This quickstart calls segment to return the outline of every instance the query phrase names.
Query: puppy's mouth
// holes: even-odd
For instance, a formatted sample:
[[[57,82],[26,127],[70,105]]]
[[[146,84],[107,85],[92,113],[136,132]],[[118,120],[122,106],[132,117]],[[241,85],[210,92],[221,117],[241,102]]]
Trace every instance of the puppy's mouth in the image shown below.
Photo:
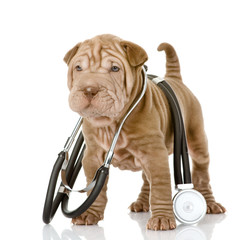
[[[94,119],[100,119],[106,117],[110,117],[115,116],[107,113],[109,112],[105,111],[101,111],[101,109],[99,109],[90,103],[87,107],[79,111],[78,110],[79,115],[83,117],[83,118]]]
[[[85,92],[81,90],[71,91],[70,95],[69,96],[69,102],[70,108],[84,118],[91,119],[99,120],[107,118],[113,118],[117,117],[122,110],[124,106],[124,104],[121,97],[120,96],[116,96],[116,94],[106,89],[107,90],[99,90],[99,91],[95,93],[88,91],[90,92]]]

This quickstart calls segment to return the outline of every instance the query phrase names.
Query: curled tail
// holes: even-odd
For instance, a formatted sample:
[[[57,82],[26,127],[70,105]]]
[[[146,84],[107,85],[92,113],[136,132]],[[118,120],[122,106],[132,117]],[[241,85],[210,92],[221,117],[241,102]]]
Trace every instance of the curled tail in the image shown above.
[[[179,60],[174,48],[169,44],[167,43],[161,43],[158,48],[158,51],[160,51],[164,50],[166,54],[166,72],[165,77],[168,77],[176,79],[182,81],[182,78],[180,72],[180,67]]]

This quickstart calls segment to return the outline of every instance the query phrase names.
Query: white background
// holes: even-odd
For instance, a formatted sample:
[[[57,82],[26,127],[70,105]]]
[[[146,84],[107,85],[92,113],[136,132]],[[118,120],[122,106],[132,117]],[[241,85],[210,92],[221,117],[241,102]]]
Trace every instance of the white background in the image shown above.
[[[51,169],[56,159],[78,118],[68,107],[67,66],[62,60],[66,52],[77,43],[103,33],[111,33],[141,45],[149,54],[149,72],[161,76],[165,74],[165,55],[156,51],[160,42],[170,42],[175,48],[180,60],[183,79],[186,85],[193,91],[200,101],[203,109],[211,157],[211,181],[216,199],[228,209],[226,216],[207,216],[204,222],[194,228],[197,234],[204,236],[197,239],[239,239],[248,236],[249,202],[249,123],[250,39],[249,32],[250,18],[248,1],[237,0],[217,1],[188,0],[164,1],[157,0],[149,1],[76,0],[68,1],[61,0],[41,1],[13,1],[0,2],[0,22],[1,26],[0,51],[1,84],[0,89],[1,119],[0,129],[1,143],[1,171],[0,175],[1,189],[1,236],[7,239],[154,239],[193,239],[195,234],[190,238],[184,234],[190,229],[180,226],[172,232],[160,232],[146,231],[145,227],[149,214],[129,214],[127,208],[136,198],[141,185],[140,173],[123,172],[111,167],[108,194],[109,201],[104,221],[93,227],[72,227],[69,219],[64,218],[59,210],[51,225],[44,227],[42,220],[42,212],[46,190]]]

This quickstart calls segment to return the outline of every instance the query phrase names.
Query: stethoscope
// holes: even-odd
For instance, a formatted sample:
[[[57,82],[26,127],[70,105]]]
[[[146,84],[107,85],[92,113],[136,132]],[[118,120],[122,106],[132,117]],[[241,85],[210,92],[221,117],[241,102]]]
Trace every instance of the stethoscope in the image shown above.
[[[82,165],[82,160],[85,148],[84,138],[82,132],[78,133],[81,127],[83,121],[82,117],[80,117],[72,133],[65,143],[64,148],[58,155],[58,157],[53,167],[48,186],[43,212],[43,221],[47,224],[51,222],[61,202],[61,208],[64,215],[69,218],[76,218],[88,209],[98,196],[102,188],[109,173],[109,169],[113,157],[116,144],[123,125],[128,117],[141,100],[145,93],[147,88],[147,78],[150,79],[162,89],[168,100],[170,105],[174,124],[174,173],[175,183],[178,193],[174,196],[173,201],[174,212],[176,217],[181,223],[192,224],[199,222],[203,218],[206,213],[206,202],[203,196],[197,191],[193,189],[193,185],[191,179],[186,139],[184,126],[180,108],[176,97],[173,90],[165,80],[153,75],[147,75],[146,67],[142,66],[143,82],[143,86],[141,92],[131,105],[128,111],[122,119],[115,133],[109,150],[106,155],[103,165],[97,171],[91,183],[86,188],[79,190],[72,189]],[[71,211],[68,208],[69,196],[71,192],[78,192],[83,193],[88,192],[92,190],[85,201],[77,208]],[[55,190],[60,171],[62,181],[56,195]],[[69,152],[78,134],[78,136],[69,158]],[[181,160],[183,168],[183,180],[182,175]]]

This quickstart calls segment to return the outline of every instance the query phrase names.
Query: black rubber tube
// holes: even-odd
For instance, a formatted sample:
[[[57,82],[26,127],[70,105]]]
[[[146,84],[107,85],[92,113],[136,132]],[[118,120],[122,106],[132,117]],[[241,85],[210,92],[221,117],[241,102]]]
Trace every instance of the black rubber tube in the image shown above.
[[[182,130],[181,143],[181,153],[182,157],[183,175],[183,182],[186,183],[192,183],[191,174],[190,172],[189,157],[187,143],[185,131],[185,127],[183,119],[177,97],[176,97],[175,93],[171,87],[167,82],[162,82],[167,89],[168,89],[171,94],[173,98],[176,103],[176,106],[179,112],[180,123],[181,125]]]
[[[182,134],[184,127],[180,109],[179,104],[174,92],[167,82],[165,81],[161,81],[157,83],[158,87],[161,88],[169,103],[172,116],[172,119],[174,131],[174,164],[174,173],[175,185],[182,184],[183,182],[181,167],[181,156],[183,148],[182,147]],[[155,75],[151,75],[151,74],[147,77],[151,80],[158,77]]]
[[[81,170],[82,166],[82,160],[84,155],[85,147],[86,146],[84,146],[81,152],[78,157],[78,158],[74,167],[74,169],[71,175],[69,182],[69,185],[72,189],[73,187],[75,182],[80,170]]]
[[[189,163],[189,158],[186,137],[185,132],[185,128],[178,100],[173,90],[169,84],[165,81],[162,81],[157,84],[162,90],[167,98],[170,105],[173,120],[174,126],[174,171],[175,185],[176,185],[184,183],[192,183]],[[148,75],[151,80],[157,77],[158,76],[152,75]],[[182,178],[181,164],[182,163],[183,172],[183,176]]]
[[[65,158],[65,152],[63,151],[58,154],[58,157],[53,167],[49,182],[46,196],[44,205],[43,214],[43,220],[46,224],[50,223],[54,216],[56,211],[57,211],[58,207],[60,204],[64,195],[63,193],[57,193],[57,196],[53,202],[55,191],[56,185],[58,178],[59,173],[62,166],[63,162]]]
[[[61,204],[62,211],[65,217],[71,218],[75,218],[79,216],[89,208],[96,199],[101,191],[104,184],[109,173],[109,170],[110,169],[103,166],[98,169],[98,170],[96,178],[96,182],[94,187],[90,194],[81,206],[80,206],[76,209],[72,211],[69,211],[68,208],[68,204],[69,198],[66,194],[64,197],[62,201],[62,206]]]
[[[43,210],[43,220],[46,224],[50,223],[54,216],[57,210],[65,195],[64,193],[57,192],[57,193],[54,199],[54,197],[59,174],[63,163],[67,154],[63,151],[61,151],[58,155],[58,157],[53,167],[49,182]],[[83,143],[83,137],[82,133],[80,133],[71,154],[66,171],[66,177],[67,181],[70,181],[74,172],[74,168],[75,162]],[[84,148],[83,149],[81,153],[78,158],[81,163],[81,160],[83,156]],[[61,186],[63,186],[62,184],[61,182]]]
[[[185,127],[183,119],[177,97],[176,97],[175,93],[169,84],[165,81],[160,83],[162,84],[167,88],[175,102],[175,106],[177,107],[179,119],[181,125],[182,133],[181,138],[181,142],[178,144],[181,144],[181,151],[183,171],[183,182],[186,183],[191,183],[192,181],[190,172],[189,159],[187,144],[186,136],[185,131]],[[178,184],[180,184],[179,182]],[[178,172],[178,169],[177,170]]]
[[[172,95],[169,91],[168,89],[163,82],[161,82],[157,84],[162,90],[167,98],[170,105],[170,107],[172,115],[174,127],[174,173],[175,185],[182,184],[183,182],[181,168],[181,142],[182,130],[181,125],[180,118],[177,106],[176,107],[176,102]]]
[[[192,183],[191,173],[190,168],[189,161],[189,157],[187,143],[186,139],[185,130],[183,131],[182,142],[182,157],[183,173],[183,180],[185,184],[190,183]]]
[[[78,136],[77,140],[75,144],[69,159],[68,164],[66,171],[66,178],[68,182],[69,182],[73,173],[75,164],[76,162],[77,156],[78,156],[84,140],[82,132],[80,132]]]

